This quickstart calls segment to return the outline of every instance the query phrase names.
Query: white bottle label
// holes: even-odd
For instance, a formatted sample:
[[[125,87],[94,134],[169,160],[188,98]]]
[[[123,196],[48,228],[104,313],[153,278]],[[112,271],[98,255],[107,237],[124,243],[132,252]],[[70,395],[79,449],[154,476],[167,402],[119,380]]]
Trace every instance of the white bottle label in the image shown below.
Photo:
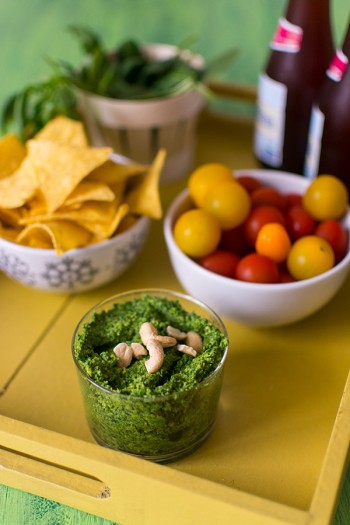
[[[307,178],[314,179],[318,174],[319,162],[321,149],[321,145],[325,118],[323,114],[318,107],[314,107],[311,116],[307,148],[305,164],[304,174]]]
[[[283,158],[284,130],[285,126],[285,113],[287,97],[287,87],[283,84],[271,79],[268,75],[264,74],[260,76],[258,90],[257,113],[255,126],[254,149],[256,156],[263,162],[274,167],[281,167]]]

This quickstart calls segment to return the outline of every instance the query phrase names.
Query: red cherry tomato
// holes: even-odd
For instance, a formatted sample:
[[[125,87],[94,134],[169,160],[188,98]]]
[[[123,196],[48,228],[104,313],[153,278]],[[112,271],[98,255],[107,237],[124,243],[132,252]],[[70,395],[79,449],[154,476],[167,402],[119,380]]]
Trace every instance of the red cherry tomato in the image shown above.
[[[231,251],[241,257],[252,251],[250,246],[245,238],[242,227],[240,226],[229,230],[223,230],[219,246],[219,249]]]
[[[335,257],[335,262],[339,262],[345,255],[348,249],[349,235],[348,231],[338,222],[334,220],[328,220],[320,223],[317,227],[315,231],[315,235],[321,237],[330,243],[333,249]]]
[[[208,270],[215,273],[228,277],[235,278],[236,268],[239,261],[239,257],[233,253],[229,251],[216,250],[210,254],[204,257],[199,260],[199,264]]]
[[[279,273],[277,264],[266,256],[255,253],[251,253],[241,259],[238,263],[236,270],[236,279],[243,281],[255,283],[277,283],[279,280]]]
[[[285,207],[285,209],[288,209],[296,205],[302,205],[302,195],[295,193],[289,193],[284,195]]]
[[[258,233],[262,226],[268,223],[275,222],[285,225],[285,220],[283,215],[281,211],[274,207],[270,206],[260,206],[253,209],[244,223],[242,227],[245,238],[250,245],[254,247]]]
[[[261,187],[261,182],[251,176],[245,176],[241,175],[243,176],[237,176],[236,179],[242,186],[244,186],[248,193],[252,193],[255,190]]]
[[[295,205],[290,208],[285,214],[286,224],[288,232],[292,240],[296,240],[304,236],[313,234],[315,230],[316,226],[316,222],[310,214],[306,210],[303,206],[299,205]]]
[[[295,280],[288,271],[284,271],[286,272],[280,272],[279,281],[281,283],[286,283],[295,282]]]
[[[284,196],[276,190],[272,188],[268,187],[260,187],[251,193],[252,207],[263,206],[272,206],[280,210],[284,210],[285,206],[284,200]]]

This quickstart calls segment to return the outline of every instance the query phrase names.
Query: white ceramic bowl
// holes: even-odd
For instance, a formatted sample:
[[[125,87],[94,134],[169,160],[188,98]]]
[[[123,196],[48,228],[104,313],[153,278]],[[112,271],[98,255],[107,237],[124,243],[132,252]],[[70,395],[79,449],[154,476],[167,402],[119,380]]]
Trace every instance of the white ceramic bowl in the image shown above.
[[[172,230],[177,217],[192,206],[188,191],[184,190],[169,207],[164,222],[164,234],[171,262],[177,277],[183,287],[189,294],[206,303],[221,316],[244,324],[258,326],[276,326],[296,322],[316,312],[333,298],[345,280],[350,270],[350,248],[344,259],[330,270],[319,276],[303,281],[281,284],[259,284],[243,282],[218,275],[203,268],[179,249],[174,239]],[[298,175],[266,170],[243,170],[235,171],[236,175],[250,175],[284,193],[294,192],[303,193],[309,184],[310,180]],[[344,224],[350,231],[350,211],[344,219]]]
[[[89,246],[68,251],[63,256],[58,256],[54,250],[40,249],[23,246],[0,238],[0,269],[10,277],[26,286],[51,292],[68,293],[82,292],[96,288],[113,280],[125,272],[137,257],[148,235],[150,221],[149,217],[141,217],[130,229],[105,241]]]

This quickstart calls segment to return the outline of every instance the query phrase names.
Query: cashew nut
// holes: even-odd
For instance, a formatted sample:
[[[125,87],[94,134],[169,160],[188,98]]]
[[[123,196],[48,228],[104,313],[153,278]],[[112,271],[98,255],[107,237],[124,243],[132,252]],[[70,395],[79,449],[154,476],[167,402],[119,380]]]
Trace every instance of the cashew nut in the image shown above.
[[[192,357],[196,357],[197,353],[195,349],[185,344],[178,344],[177,346],[177,350],[188,355],[191,355]]]
[[[118,367],[123,368],[124,368],[128,367],[131,363],[133,356],[133,352],[132,348],[127,345],[128,344],[122,342],[116,345],[113,350],[118,359]]]
[[[150,357],[145,363],[146,368],[149,373],[154,373],[158,371],[161,367],[164,361],[164,357],[165,357],[162,345],[159,341],[152,337],[148,339],[147,347]]]
[[[146,349],[142,344],[135,342],[134,341],[131,345],[131,348],[133,352],[134,357],[138,360],[143,356],[147,355],[148,353]]]
[[[168,335],[175,338],[177,340],[181,340],[185,339],[187,334],[184,332],[180,331],[180,330],[169,325],[166,330]]]
[[[155,335],[154,338],[161,343],[163,348],[165,348],[172,347],[176,345],[177,341],[174,337],[158,335]]]
[[[202,344],[202,339],[200,335],[196,332],[190,330],[187,334],[185,341],[185,344],[195,349],[197,353],[201,353],[203,345]]]
[[[149,322],[146,322],[141,325],[139,332],[142,342],[147,347],[147,343],[150,338],[156,335],[157,335],[157,331],[153,324]]]

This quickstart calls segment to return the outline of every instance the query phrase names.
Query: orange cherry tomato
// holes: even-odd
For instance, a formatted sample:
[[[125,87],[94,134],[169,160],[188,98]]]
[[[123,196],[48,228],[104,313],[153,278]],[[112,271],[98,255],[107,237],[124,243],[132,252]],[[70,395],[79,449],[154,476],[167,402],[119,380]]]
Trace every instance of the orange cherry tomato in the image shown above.
[[[258,233],[257,239],[255,244],[256,252],[260,254],[268,257],[277,263],[284,261],[286,259],[291,247],[291,241],[285,227],[278,223],[267,223],[262,227]]]

